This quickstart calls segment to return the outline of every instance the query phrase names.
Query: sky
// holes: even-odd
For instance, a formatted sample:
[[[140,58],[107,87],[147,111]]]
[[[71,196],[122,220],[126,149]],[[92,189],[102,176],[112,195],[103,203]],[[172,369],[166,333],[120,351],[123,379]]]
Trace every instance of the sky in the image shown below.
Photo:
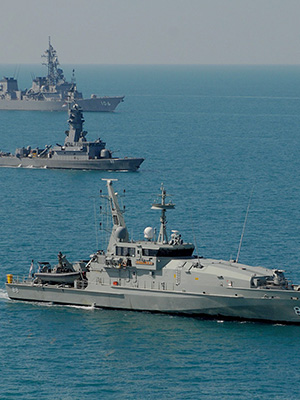
[[[62,64],[251,64],[300,64],[300,0],[1,0],[0,46],[1,64],[21,63],[30,64],[37,64],[41,62],[40,56],[47,47],[49,36]]]

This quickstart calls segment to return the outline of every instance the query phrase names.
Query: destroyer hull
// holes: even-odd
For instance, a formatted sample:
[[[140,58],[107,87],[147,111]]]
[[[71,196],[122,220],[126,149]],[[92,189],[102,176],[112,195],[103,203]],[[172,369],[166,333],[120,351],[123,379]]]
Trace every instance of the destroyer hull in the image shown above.
[[[102,308],[123,309],[137,311],[143,311],[190,315],[201,315],[216,318],[226,318],[238,320],[253,320],[285,323],[300,324],[300,295],[294,294],[289,291],[268,291],[267,298],[264,290],[234,290],[235,293],[210,294],[200,293],[186,293],[173,291],[133,288],[121,288],[113,286],[103,286],[98,290],[70,288],[51,285],[36,285],[29,283],[7,283],[6,286],[9,298],[16,300],[46,302],[69,305],[90,306]]]
[[[142,158],[119,158],[97,159],[81,160],[75,159],[68,160],[49,158],[43,158],[35,157],[31,158],[27,157],[20,158],[15,156],[0,156],[0,167],[38,168],[55,169],[67,169],[90,170],[111,170],[115,171],[119,170],[132,171],[137,171],[144,159]]]
[[[0,99],[0,110],[13,110],[36,111],[65,111],[68,109],[66,101],[62,100],[51,100],[10,100]],[[76,103],[82,108],[82,111],[101,112],[110,112],[114,111],[120,102],[123,102],[124,96],[118,96],[116,97],[103,97],[87,99],[76,99]]]

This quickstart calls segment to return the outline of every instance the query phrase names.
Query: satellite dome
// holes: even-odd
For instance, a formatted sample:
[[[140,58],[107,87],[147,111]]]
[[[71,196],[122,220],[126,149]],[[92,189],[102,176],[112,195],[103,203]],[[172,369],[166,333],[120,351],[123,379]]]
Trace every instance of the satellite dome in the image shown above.
[[[145,239],[151,240],[152,238],[153,240],[154,234],[154,229],[151,227],[146,227],[144,230],[144,235]]]

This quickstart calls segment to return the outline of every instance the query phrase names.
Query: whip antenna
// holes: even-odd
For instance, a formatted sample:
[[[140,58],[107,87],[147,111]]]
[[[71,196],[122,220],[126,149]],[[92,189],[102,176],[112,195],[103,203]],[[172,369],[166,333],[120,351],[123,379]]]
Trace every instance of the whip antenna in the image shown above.
[[[97,251],[99,250],[99,246],[98,233],[97,218],[96,213],[96,205],[95,198],[93,199],[94,201],[94,211],[95,227],[96,241]]]
[[[250,196],[248,205],[247,209],[244,223],[241,236],[238,250],[236,260],[237,263],[238,261],[242,244],[245,230],[248,216],[249,211],[252,198],[254,187],[253,185],[252,190]]]

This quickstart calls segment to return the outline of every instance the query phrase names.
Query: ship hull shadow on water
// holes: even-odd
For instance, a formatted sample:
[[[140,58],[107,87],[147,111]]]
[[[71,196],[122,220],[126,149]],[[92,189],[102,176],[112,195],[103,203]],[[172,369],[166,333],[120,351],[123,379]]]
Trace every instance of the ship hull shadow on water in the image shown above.
[[[173,231],[169,240],[166,229],[166,211],[174,208],[174,204],[166,201],[166,193],[162,185],[161,201],[153,204],[151,209],[161,211],[159,235],[152,227],[147,227],[144,231],[145,240],[134,241],[129,236],[123,215],[124,211],[120,209],[117,196],[112,186],[112,180],[107,180],[108,196],[100,195],[108,201],[112,217],[112,231],[106,251],[100,250],[93,254],[88,261],[82,261],[72,264],[59,252],[59,265],[67,266],[70,270],[80,272],[80,278],[67,285],[63,278],[54,284],[51,279],[51,274],[57,270],[57,266],[52,270],[47,266],[49,272],[46,281],[33,274],[33,277],[22,279],[8,275],[6,286],[10,299],[71,305],[87,306],[138,311],[143,311],[240,320],[265,321],[275,323],[300,324],[300,286],[291,284],[285,277],[283,270],[249,266],[232,260],[228,261],[202,258],[193,256],[194,246],[190,243],[184,243],[178,231]]]

